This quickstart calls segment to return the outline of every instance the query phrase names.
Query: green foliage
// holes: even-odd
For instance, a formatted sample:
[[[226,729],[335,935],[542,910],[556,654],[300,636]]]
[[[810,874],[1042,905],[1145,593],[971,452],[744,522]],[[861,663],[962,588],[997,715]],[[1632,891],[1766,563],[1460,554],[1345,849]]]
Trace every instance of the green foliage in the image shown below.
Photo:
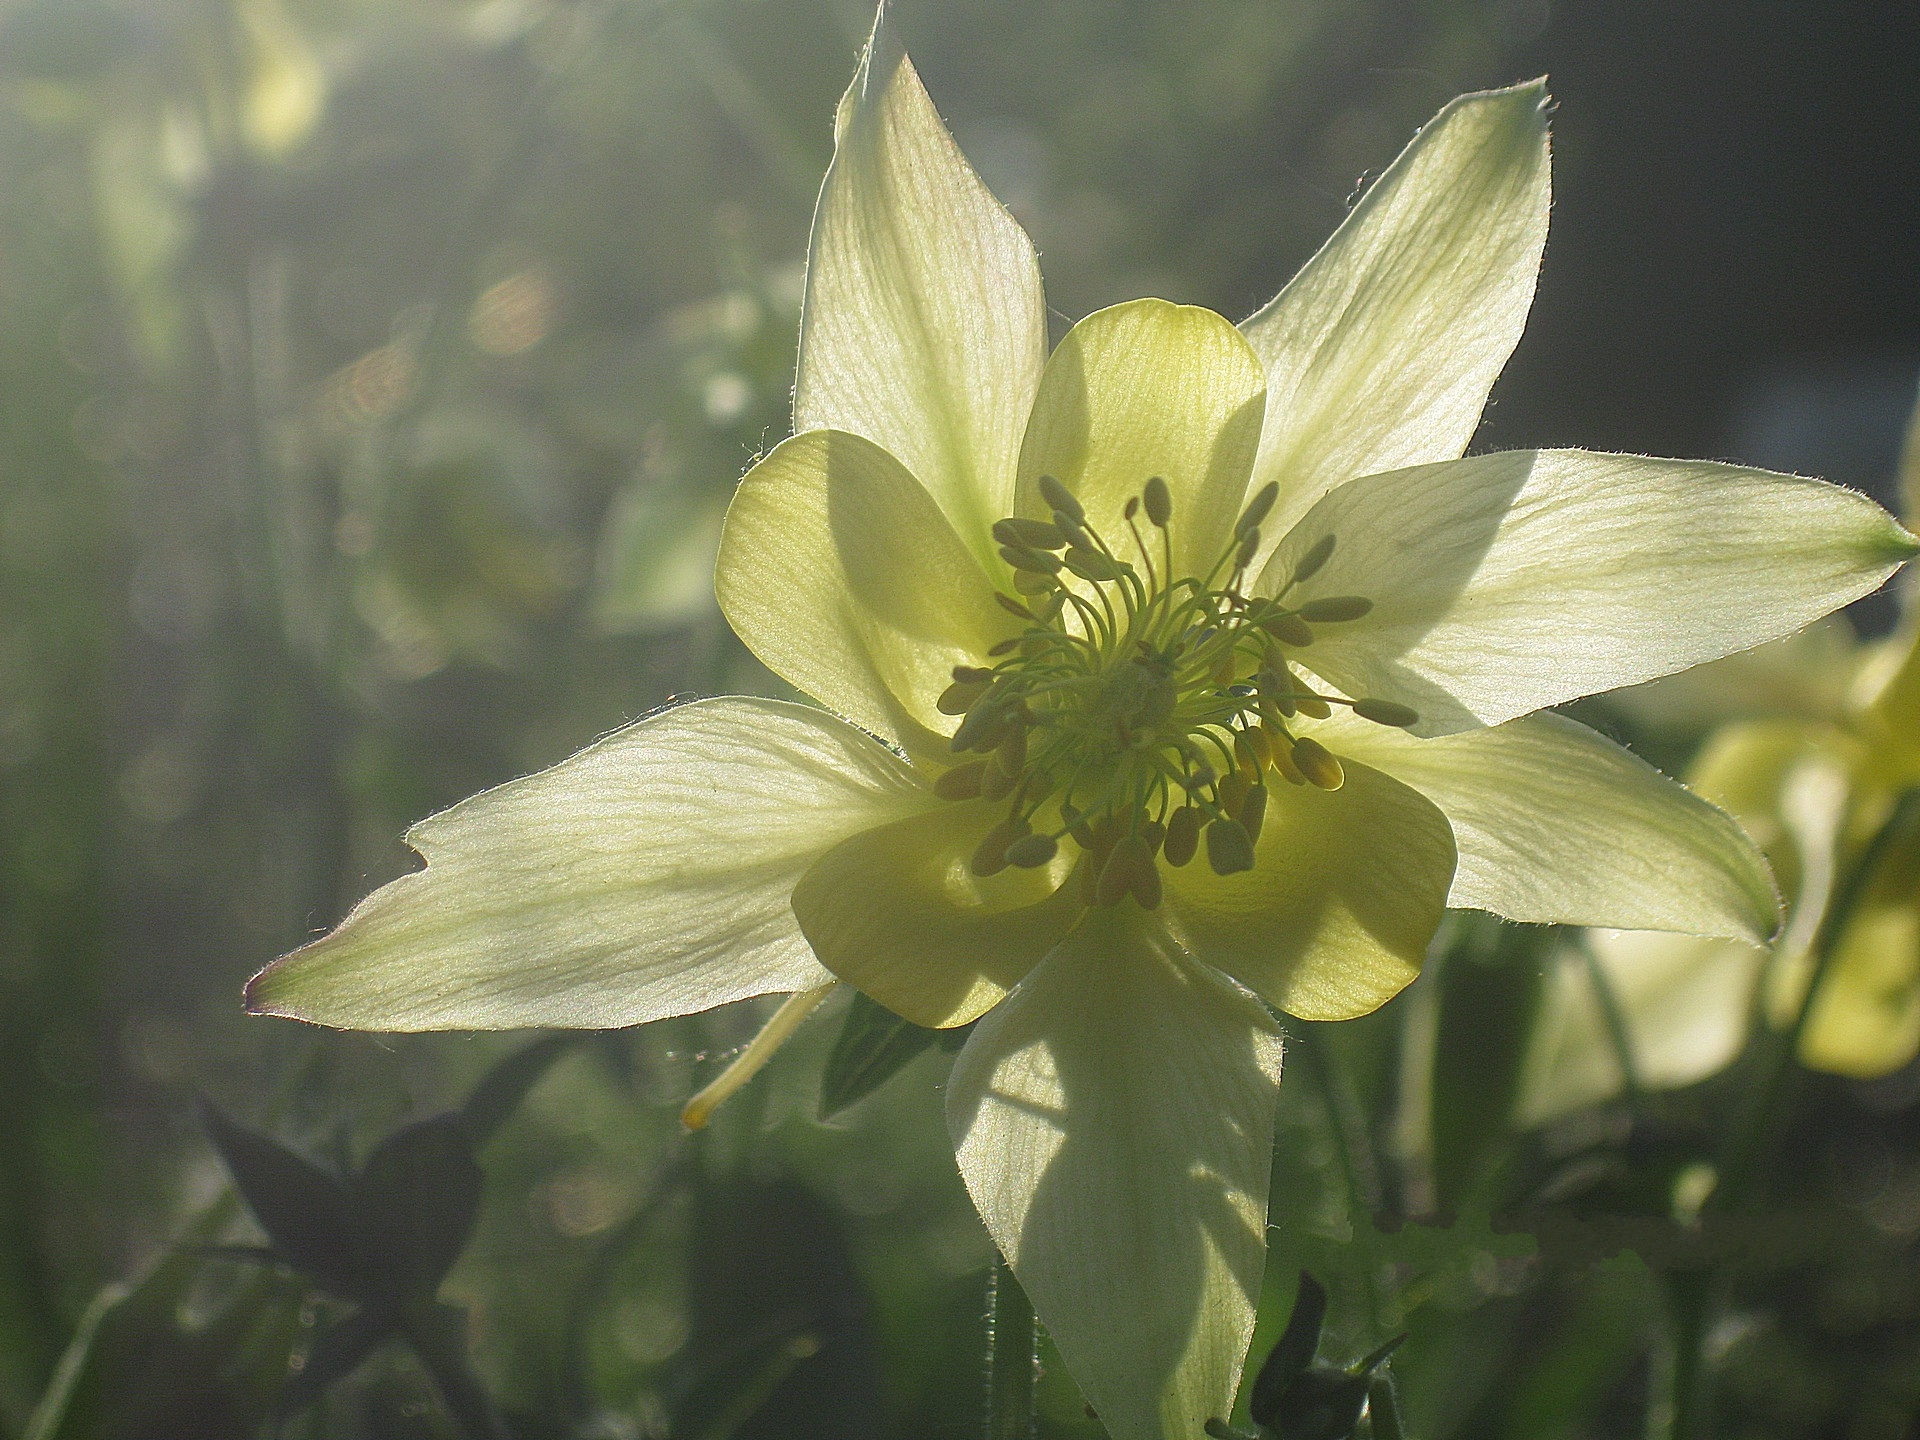
[[[817,1113],[820,1120],[831,1121],[881,1086],[919,1056],[936,1047],[948,1053],[957,1051],[970,1027],[935,1031],[906,1021],[859,992],[854,993],[821,1076]]]

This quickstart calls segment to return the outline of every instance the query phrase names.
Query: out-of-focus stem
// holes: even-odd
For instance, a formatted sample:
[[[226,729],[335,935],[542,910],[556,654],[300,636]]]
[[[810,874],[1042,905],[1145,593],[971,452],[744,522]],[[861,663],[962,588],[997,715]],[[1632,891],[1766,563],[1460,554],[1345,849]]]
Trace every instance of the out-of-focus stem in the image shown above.
[[[1031,1301],[1003,1257],[996,1254],[989,1278],[988,1307],[988,1389],[985,1440],[1033,1440],[1036,1422],[1037,1324]]]
[[[1757,1079],[1748,1092],[1752,1096],[1721,1159],[1718,1183],[1705,1208],[1710,1213],[1734,1213],[1748,1207],[1767,1146],[1777,1134],[1796,1074],[1800,1045],[1838,953],[1839,944],[1888,850],[1920,825],[1920,786],[1906,790],[1844,876],[1815,934],[1812,969],[1792,1021],[1778,1036],[1762,1037]],[[1712,1372],[1705,1353],[1721,1277],[1711,1273],[1671,1277],[1667,1285],[1671,1314],[1673,1354],[1665,1425],[1650,1427],[1667,1440],[1705,1440],[1711,1433]]]

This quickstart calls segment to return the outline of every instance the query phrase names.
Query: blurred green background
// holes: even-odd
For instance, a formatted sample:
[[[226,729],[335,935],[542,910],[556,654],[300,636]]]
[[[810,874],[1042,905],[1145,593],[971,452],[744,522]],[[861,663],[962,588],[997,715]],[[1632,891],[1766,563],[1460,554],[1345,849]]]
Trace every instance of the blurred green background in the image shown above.
[[[732,483],[785,430],[806,222],[830,146],[830,115],[872,16],[858,0],[5,0],[0,5],[0,1437],[19,1437],[100,1286],[149,1274],[145,1305],[111,1312],[64,1420],[43,1406],[35,1436],[250,1436],[329,1308],[289,1276],[167,1249],[181,1237],[245,1236],[191,1105],[196,1095],[341,1165],[405,1120],[454,1103],[514,1038],[334,1036],[239,1014],[240,982],[406,866],[405,825],[477,789],[546,764],[676,694],[778,689],[728,634],[710,598],[711,556]],[[1742,459],[1890,491],[1920,348],[1920,8],[1875,3],[1366,0],[900,0],[905,39],[962,146],[1039,243],[1058,321],[1147,292],[1247,314],[1278,288],[1418,125],[1454,93],[1548,72],[1557,99],[1555,228],[1533,325],[1490,410],[1481,446],[1553,443]],[[956,1437],[980,1433],[987,1242],[951,1170],[932,1055],[830,1126],[813,1120],[823,1020],[694,1147],[678,1136],[677,1107],[754,1028],[753,1006],[601,1038],[570,1051],[484,1153],[489,1183],[476,1238],[451,1279],[483,1380],[526,1435]],[[1500,1228],[1499,1183],[1462,1180],[1455,1228],[1392,1225],[1405,1197],[1337,1163],[1344,1126],[1390,1138],[1409,998],[1294,1053],[1272,1283],[1281,1315],[1302,1259],[1330,1276],[1391,1270],[1420,1321],[1401,1366],[1418,1435],[1639,1435],[1659,1310],[1642,1260],[1555,1256]],[[1728,1385],[1729,1433],[1900,1440],[1920,1395],[1916,1077],[1863,1087],[1822,1080],[1802,1117],[1798,1204],[1823,1217],[1868,1183],[1909,1187],[1876,1240],[1765,1280],[1749,1309],[1785,1317]],[[388,1350],[285,1434],[406,1436],[451,1434],[416,1364]],[[1483,1026],[1524,1010],[1538,937],[1468,932],[1448,1002]],[[1336,1330],[1358,1352],[1396,1323],[1367,1279],[1336,1294]],[[1046,1380],[1048,1434],[1098,1434],[1055,1365]],[[1497,1106],[1459,1124],[1504,1144]]]

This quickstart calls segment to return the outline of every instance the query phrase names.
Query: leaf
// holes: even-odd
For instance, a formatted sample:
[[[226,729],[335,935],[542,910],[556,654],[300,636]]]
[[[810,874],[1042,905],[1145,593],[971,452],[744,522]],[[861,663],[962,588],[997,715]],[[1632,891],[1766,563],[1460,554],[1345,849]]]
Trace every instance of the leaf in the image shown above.
[[[498,1410],[470,1366],[465,1340],[466,1313],[457,1306],[434,1305],[412,1312],[405,1324],[406,1337],[436,1385],[448,1412],[472,1440],[508,1440],[509,1432]]]
[[[366,1268],[366,1300],[391,1306],[432,1296],[468,1241],[485,1182],[460,1113],[449,1113],[403,1127],[378,1145],[351,1186],[355,1226]]]
[[[822,1074],[817,1118],[830,1121],[879,1088],[919,1055],[936,1044],[950,1050],[963,1043],[968,1026],[936,1031],[907,1021],[856,990]]]
[[[1258,1425],[1271,1426],[1286,1388],[1312,1364],[1317,1351],[1328,1305],[1328,1292],[1312,1275],[1302,1269],[1293,1309],[1285,1330],[1263,1365],[1255,1381],[1249,1403],[1249,1414]]]
[[[323,1288],[351,1299],[360,1289],[349,1204],[345,1188],[335,1175],[268,1137],[238,1124],[208,1102],[201,1102],[201,1120],[243,1199],[280,1256]]]
[[[591,1032],[577,1031],[552,1034],[520,1049],[494,1065],[477,1084],[460,1111],[460,1118],[473,1147],[485,1144],[566,1051],[587,1038]]]

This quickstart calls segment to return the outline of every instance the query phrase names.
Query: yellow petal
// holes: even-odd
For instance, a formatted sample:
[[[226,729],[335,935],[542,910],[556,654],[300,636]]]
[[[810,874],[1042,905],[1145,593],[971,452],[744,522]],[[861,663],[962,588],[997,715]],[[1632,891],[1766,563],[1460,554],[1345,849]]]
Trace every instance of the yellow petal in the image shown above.
[[[1730,1064],[1747,1040],[1755,991],[1767,952],[1741,943],[1656,932],[1594,931],[1585,937],[1593,958],[1570,947],[1554,959],[1525,1063],[1517,1117],[1522,1124],[1539,1124],[1621,1094],[1626,1086],[1619,1051],[1592,968],[1597,965],[1624,1027],[1637,1085],[1652,1091],[1694,1084]]]
[[[1168,871],[1165,909],[1172,929],[1197,957],[1237,978],[1282,1010],[1307,1020],[1350,1019],[1373,1011],[1414,979],[1446,905],[1456,860],[1453,834],[1443,813],[1416,790],[1361,762],[1343,760],[1347,781],[1335,792],[1280,784],[1271,788],[1254,870],[1221,878],[1201,864]]]
[[[1871,656],[1870,671],[1861,677],[1871,689],[1857,721],[1860,736],[1873,752],[1872,767],[1883,783],[1894,788],[1920,783],[1920,615],[1909,616],[1902,631],[1884,643],[1884,648]],[[1909,586],[1917,582],[1909,576]]]
[[[1181,955],[1139,909],[1089,912],[1084,923],[978,1026],[955,1065],[948,1087],[948,1117],[960,1167],[976,1205],[1084,1393],[1114,1440],[1195,1440],[1208,1417],[1227,1415],[1235,1392],[1262,1275],[1274,1108],[1281,1067],[1281,1037],[1257,1000]]]
[[[1800,1057],[1812,1068],[1863,1079],[1886,1075],[1910,1062],[1920,1050],[1920,844],[1910,844],[1883,857],[1843,934],[1802,1036]]]
[[[820,857],[802,878],[793,895],[794,913],[819,959],[828,969],[908,1020],[930,1028],[966,1024],[990,1008],[1067,932],[1081,906],[1061,885],[1063,862],[1033,871],[1011,867],[984,879],[971,873],[968,860],[983,838],[1007,813],[1002,802],[955,802],[851,837]]]
[[[1122,507],[1153,476],[1163,477],[1170,489],[1176,566],[1182,574],[1205,573],[1225,543],[1243,504],[1263,413],[1265,382],[1259,361],[1238,331],[1213,311],[1146,298],[1098,311],[1073,326],[1049,360],[1020,453],[1019,513],[1043,518],[1049,513],[1036,488],[1041,475],[1053,475],[1081,500],[1090,522],[1123,559],[1140,562],[1121,517]],[[1157,537],[1151,537],[1155,565],[1159,563]]]
[[[715,574],[721,608],[738,635],[769,668],[830,708],[918,753],[945,755],[942,738],[957,723],[934,708],[956,664],[980,664],[989,646],[1018,630],[1018,623],[995,603],[993,587],[927,491],[887,452],[857,436],[835,431],[808,431],[785,441],[747,473],[728,512]]]
[[[835,155],[819,197],[810,240],[795,399],[795,429],[835,428],[863,435],[894,454],[923,482],[983,562],[991,559],[988,525],[1011,512],[1015,458],[1046,354],[1046,321],[1037,257],[1027,237],[966,164],[888,26],[883,6],[870,45],[837,115]]]

